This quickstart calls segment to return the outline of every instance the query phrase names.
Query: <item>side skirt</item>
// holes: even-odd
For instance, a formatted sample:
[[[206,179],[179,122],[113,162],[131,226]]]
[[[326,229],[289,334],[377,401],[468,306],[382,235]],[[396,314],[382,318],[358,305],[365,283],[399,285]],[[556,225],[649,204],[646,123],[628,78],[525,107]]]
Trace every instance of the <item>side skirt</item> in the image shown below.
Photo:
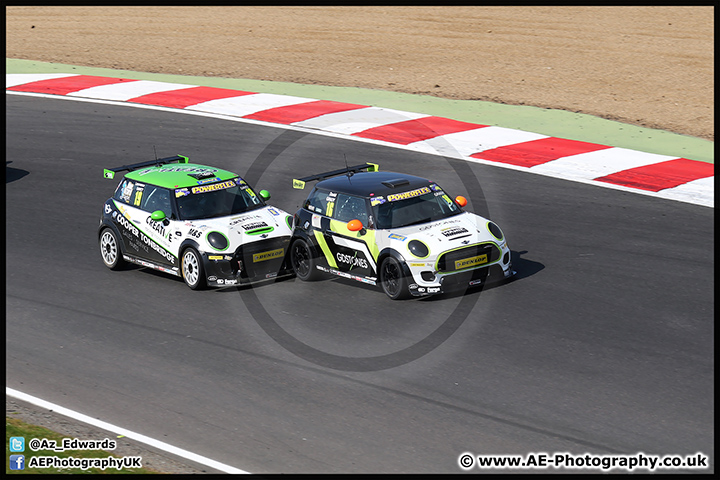
[[[374,277],[370,277],[355,275],[349,273],[334,269],[325,267],[317,264],[317,269],[327,273],[333,274],[341,277],[346,278],[368,284],[375,286],[377,285],[377,279]]]
[[[123,259],[129,262],[160,271],[171,274],[176,276],[181,277],[181,274],[178,267],[170,268],[145,260],[123,254]]]

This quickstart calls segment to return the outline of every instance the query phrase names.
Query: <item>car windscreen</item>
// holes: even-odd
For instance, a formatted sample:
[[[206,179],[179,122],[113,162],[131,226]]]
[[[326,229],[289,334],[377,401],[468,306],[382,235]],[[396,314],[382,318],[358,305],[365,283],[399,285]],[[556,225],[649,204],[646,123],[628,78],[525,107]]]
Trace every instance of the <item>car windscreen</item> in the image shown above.
[[[433,184],[410,191],[370,198],[374,216],[377,220],[377,229],[383,229],[397,228],[430,222],[453,216],[462,213],[460,207],[438,186]]]
[[[209,184],[177,189],[175,191],[180,219],[185,220],[191,220],[227,216],[246,212],[263,206],[264,202],[249,186],[244,180],[238,177],[230,180]]]

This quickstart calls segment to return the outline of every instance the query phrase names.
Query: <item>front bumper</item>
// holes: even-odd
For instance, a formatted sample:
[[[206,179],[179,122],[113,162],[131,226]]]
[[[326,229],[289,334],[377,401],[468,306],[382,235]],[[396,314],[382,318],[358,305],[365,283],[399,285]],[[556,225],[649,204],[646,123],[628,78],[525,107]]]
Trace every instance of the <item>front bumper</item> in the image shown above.
[[[422,296],[439,294],[461,290],[506,280],[512,277],[516,273],[512,268],[511,254],[507,246],[503,244],[502,248],[493,243],[486,243],[471,246],[442,254],[437,264],[439,268],[446,271],[435,271],[413,272],[409,287],[410,293],[414,296]],[[490,260],[490,265],[485,265],[475,268],[452,271],[453,267],[462,267],[467,258],[471,259],[478,258],[479,254]],[[422,278],[427,275],[432,278]]]
[[[291,275],[293,271],[286,265],[285,257],[289,244],[289,236],[264,240],[242,245],[232,254],[218,254],[206,252],[202,254],[208,286],[217,287],[257,283]]]

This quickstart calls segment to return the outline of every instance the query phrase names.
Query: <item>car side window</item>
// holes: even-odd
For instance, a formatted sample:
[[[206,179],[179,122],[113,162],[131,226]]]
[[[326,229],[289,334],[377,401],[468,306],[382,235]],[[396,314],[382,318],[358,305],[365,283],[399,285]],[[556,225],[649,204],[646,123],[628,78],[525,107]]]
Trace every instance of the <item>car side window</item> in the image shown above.
[[[139,206],[143,194],[144,184],[138,184],[138,183],[127,179],[123,179],[118,186],[113,197],[114,199],[126,204],[135,206]]]
[[[164,212],[167,218],[170,218],[172,211],[170,196],[170,193],[167,189],[150,185],[146,185],[144,189],[139,207],[144,211],[151,213],[155,211],[160,210]]]
[[[335,213],[334,218],[343,222],[348,222],[355,219],[360,220],[366,228],[368,225],[368,215],[365,198],[363,198],[342,194],[338,194],[336,202]]]
[[[324,215],[326,214],[328,192],[315,189],[313,193],[309,196],[305,203],[304,208],[312,212]]]

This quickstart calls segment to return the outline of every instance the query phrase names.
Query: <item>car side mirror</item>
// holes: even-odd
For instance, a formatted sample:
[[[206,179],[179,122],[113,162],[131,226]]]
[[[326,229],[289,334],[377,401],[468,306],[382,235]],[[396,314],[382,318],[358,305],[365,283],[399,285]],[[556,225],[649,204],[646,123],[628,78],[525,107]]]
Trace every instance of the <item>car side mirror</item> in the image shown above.
[[[259,193],[260,197],[265,201],[269,200],[271,197],[270,193],[266,190],[261,190]]]
[[[455,199],[455,202],[461,207],[465,207],[467,204],[467,200],[465,197],[461,196],[457,196]]]
[[[151,219],[157,222],[163,222],[166,218],[165,212],[161,210],[157,210],[151,213]]]
[[[361,234],[359,235],[363,235],[367,232],[366,231],[361,221],[357,219],[353,219],[347,223],[347,227],[349,231],[358,232]]]

